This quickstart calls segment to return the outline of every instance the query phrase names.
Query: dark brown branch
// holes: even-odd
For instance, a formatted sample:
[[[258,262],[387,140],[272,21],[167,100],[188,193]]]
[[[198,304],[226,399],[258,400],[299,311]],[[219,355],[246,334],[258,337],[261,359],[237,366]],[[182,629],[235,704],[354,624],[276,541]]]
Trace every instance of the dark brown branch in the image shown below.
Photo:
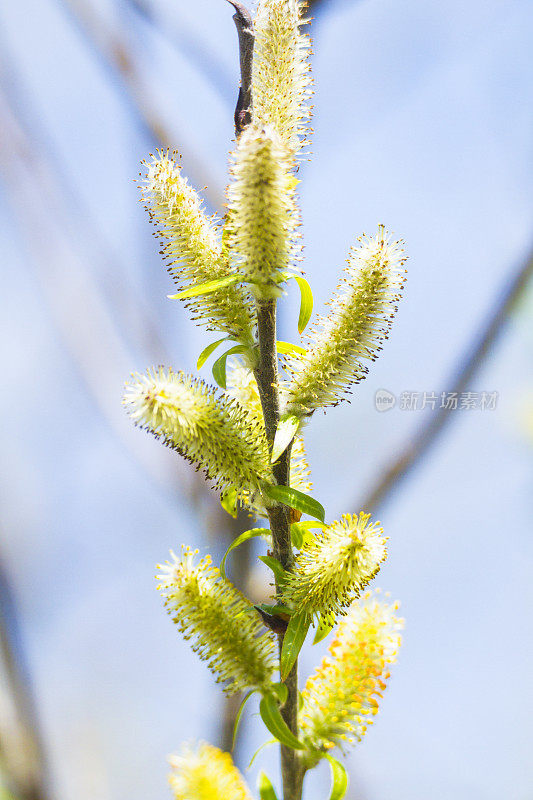
[[[237,137],[242,133],[246,126],[250,124],[252,117],[253,102],[252,93],[252,74],[254,43],[254,29],[252,17],[248,9],[243,5],[235,0],[227,0],[235,8],[236,12],[233,17],[238,32],[240,61],[241,83],[235,113],[235,131]]]
[[[258,347],[259,351],[258,365],[254,371],[259,390],[268,442],[271,451],[280,416],[278,384],[278,364],[276,346],[276,301],[257,302]],[[287,571],[293,568],[294,560],[290,532],[289,513],[287,507],[281,505],[268,509],[268,513],[273,544],[273,554]],[[281,760],[284,800],[300,800],[304,775],[297,752],[291,748],[281,745]],[[296,661],[292,670],[285,682],[288,690],[287,700],[281,711],[283,718],[292,732],[297,736],[298,728],[298,666]],[[279,485],[289,485],[290,447],[273,467],[274,477]],[[283,642],[283,634],[278,634],[280,656]],[[277,592],[280,586],[276,585]]]
[[[504,328],[509,316],[526,287],[533,274],[533,249],[512,276],[502,295],[498,300],[471,346],[460,362],[448,385],[447,391],[459,394],[467,389],[472,379],[481,367]],[[355,505],[356,509],[375,511],[388,501],[393,492],[407,476],[420,462],[437,440],[439,435],[451,418],[452,410],[445,407],[431,414],[415,435],[413,439],[406,443],[399,453],[384,470],[374,486],[360,504]]]

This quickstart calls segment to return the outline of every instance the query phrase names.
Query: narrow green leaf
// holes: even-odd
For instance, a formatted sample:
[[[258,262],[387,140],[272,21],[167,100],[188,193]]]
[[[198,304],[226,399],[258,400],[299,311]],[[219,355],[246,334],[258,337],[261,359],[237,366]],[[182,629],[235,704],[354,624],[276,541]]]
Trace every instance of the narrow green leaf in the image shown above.
[[[232,489],[227,492],[221,496],[220,501],[222,507],[228,514],[234,518],[237,518],[238,512],[236,507],[237,501],[237,497],[238,493],[236,489]]]
[[[266,495],[271,499],[296,509],[313,517],[324,523],[325,519],[325,511],[322,505],[316,500],[310,496],[290,487],[279,485],[267,485],[263,490]]]
[[[266,613],[272,615],[282,613],[291,616],[293,612],[287,606],[280,604],[273,605],[261,603],[254,606],[255,608],[260,609]]]
[[[260,800],[278,800],[276,793],[272,784],[270,780],[263,770],[258,774],[258,780],[257,785],[260,796]]]
[[[273,444],[273,448],[271,458],[271,463],[275,463],[292,441],[300,426],[300,419],[293,415],[288,415],[281,418],[277,428]]]
[[[334,625],[326,621],[326,619],[322,616],[318,625],[313,642],[313,646],[314,645],[325,639],[332,629],[333,629]]]
[[[225,341],[229,341],[229,337],[225,337],[208,345],[200,354],[197,361],[197,367],[198,371],[204,364],[208,358],[215,350],[219,345]]]
[[[310,616],[306,613],[292,615],[284,636],[280,662],[280,670],[282,681],[286,680],[296,660],[307,635],[311,620]]]
[[[346,793],[349,781],[347,772],[341,762],[330,755],[326,753],[325,756],[329,762],[331,767],[332,781],[331,790],[329,800],[342,800]]]
[[[260,714],[263,721],[267,728],[279,742],[293,749],[302,750],[306,749],[305,745],[298,740],[295,735],[291,732],[281,715],[276,699],[274,695],[267,695],[260,701]]]
[[[265,742],[256,750],[251,759],[246,769],[250,770],[256,758],[263,749],[268,746],[274,744],[278,744],[278,739],[274,738]]]
[[[259,560],[266,564],[273,572],[277,583],[280,584],[285,580],[285,571],[280,562],[275,558],[271,556],[259,556]]]
[[[235,718],[232,737],[232,743],[231,750],[234,750],[238,729],[242,715],[244,711],[245,706],[247,702],[250,698],[257,690],[250,690],[244,697],[240,705]]]
[[[280,682],[271,684],[270,688],[272,692],[276,695],[281,705],[284,705],[287,699],[288,695],[288,688],[285,683]]]
[[[307,325],[311,316],[313,308],[313,295],[311,287],[307,280],[304,278],[299,276],[295,276],[295,279],[299,286],[301,299],[300,304],[300,308],[298,322],[298,330],[300,334],[303,332]]]
[[[239,274],[235,274],[222,278],[210,281],[190,287],[173,295],[166,295],[170,299],[185,299],[211,293],[232,285],[243,280],[243,276]]]
[[[216,382],[221,388],[226,389],[226,363],[229,356],[234,354],[247,352],[248,348],[243,345],[237,345],[228,350],[219,358],[213,363],[212,372],[213,376]]]
[[[220,564],[220,572],[223,578],[226,579],[225,564],[227,558],[230,552],[244,542],[256,537],[263,536],[268,529],[262,528],[255,528],[244,532],[235,539],[228,548],[225,553]]]
[[[306,349],[298,345],[292,343],[281,341],[277,341],[276,346],[278,352],[282,354],[289,355],[295,353],[303,355],[307,352]]]
[[[291,540],[293,545],[296,549],[301,550],[303,546],[304,542],[304,534],[303,530],[299,527],[298,523],[294,523],[290,525]]]

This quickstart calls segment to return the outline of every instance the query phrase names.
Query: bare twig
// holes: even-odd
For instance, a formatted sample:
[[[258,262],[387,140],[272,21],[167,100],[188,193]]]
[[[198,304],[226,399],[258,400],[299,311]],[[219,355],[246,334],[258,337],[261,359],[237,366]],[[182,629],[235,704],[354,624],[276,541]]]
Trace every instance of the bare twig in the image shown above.
[[[252,17],[249,10],[242,4],[233,0],[227,0],[234,7],[236,12],[233,17],[238,33],[241,80],[235,114],[235,129],[237,138],[252,120],[253,101],[252,94],[252,73],[254,46],[254,27]]]
[[[157,146],[173,149],[177,146],[186,163],[191,180],[199,187],[206,187],[203,193],[213,208],[218,208],[222,205],[223,191],[215,178],[207,173],[200,159],[195,155],[191,146],[187,144],[184,134],[173,131],[154,100],[154,92],[147,84],[135,54],[134,48],[122,31],[115,30],[110,31],[101,17],[96,13],[91,0],[62,0],[80,29],[103,62],[119,75],[145,130]]]
[[[489,314],[487,320],[463,357],[447,385],[447,391],[459,394],[465,391],[491,351],[493,346],[503,331],[506,323],[533,274],[533,249],[510,278],[507,286]],[[414,436],[392,459],[361,503],[356,504],[355,508],[375,511],[386,503],[399,485],[420,462],[437,440],[439,435],[453,415],[448,407],[442,407],[430,415]]]

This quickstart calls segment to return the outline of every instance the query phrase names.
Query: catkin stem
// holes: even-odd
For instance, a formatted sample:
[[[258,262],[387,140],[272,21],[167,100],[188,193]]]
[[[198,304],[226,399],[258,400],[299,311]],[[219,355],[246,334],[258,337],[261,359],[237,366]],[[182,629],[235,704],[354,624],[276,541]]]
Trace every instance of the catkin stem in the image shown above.
[[[258,363],[254,371],[262,406],[266,433],[271,451],[280,416],[278,381],[278,365],[276,345],[276,300],[257,302],[258,342]],[[285,570],[292,570],[294,561],[290,532],[289,509],[284,506],[276,506],[268,510],[273,546],[273,554],[280,562]],[[284,800],[301,800],[304,773],[297,751],[281,745],[281,764]],[[298,736],[298,669],[296,660],[293,668],[286,681],[288,696],[281,713],[290,730]],[[273,467],[274,477],[279,485],[289,486],[290,447]],[[283,633],[278,636],[280,655],[283,642]]]

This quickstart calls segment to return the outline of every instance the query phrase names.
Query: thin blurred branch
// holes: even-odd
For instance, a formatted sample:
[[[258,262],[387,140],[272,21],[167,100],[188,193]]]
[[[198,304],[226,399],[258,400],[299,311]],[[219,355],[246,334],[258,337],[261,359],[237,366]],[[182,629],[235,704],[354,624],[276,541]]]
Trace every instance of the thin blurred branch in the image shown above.
[[[533,275],[533,248],[511,276],[478,334],[463,356],[446,386],[448,391],[459,394],[467,389],[474,377],[486,360],[498,338],[502,333],[511,314]],[[362,502],[355,504],[356,508],[374,512],[386,503],[404,479],[415,469],[437,440],[442,431],[453,416],[451,408],[443,407],[430,414],[412,438],[394,455]]]
[[[128,375],[134,362],[133,357],[115,326],[113,317],[102,298],[89,266],[78,251],[80,242],[71,232],[69,217],[51,171],[20,124],[0,80],[0,177],[7,187],[10,203],[18,218],[38,272],[41,288],[63,342],[75,361],[80,374],[103,417],[123,444],[163,490],[176,496],[175,462],[170,453],[154,457],[138,437],[131,437],[131,426],[119,405],[120,383]]]
[[[111,69],[120,78],[134,109],[144,129],[158,147],[174,149],[177,147],[187,165],[188,174],[195,185],[200,188],[204,188],[204,195],[210,204],[216,209],[220,208],[223,200],[223,191],[214,177],[208,174],[201,160],[187,143],[183,134],[173,130],[154,99],[154,91],[146,82],[142,69],[135,54],[135,49],[123,30],[110,30],[103,18],[97,13],[91,0],[62,0],[63,5],[69,10],[80,31],[107,67]]]
[[[2,712],[0,716],[0,767],[8,782],[10,790],[18,800],[47,800],[48,796],[47,788],[48,784],[46,764],[31,685],[21,642],[21,634],[16,606],[6,571],[0,561],[0,696],[3,682],[6,690],[4,695],[0,697]]]
[[[126,2],[140,18],[152,26],[162,36],[166,37],[194,66],[197,70],[229,104],[233,98],[233,80],[224,62],[216,56],[216,54],[202,44],[200,40],[190,31],[186,27],[182,19],[177,23],[175,18],[177,14],[174,10],[171,18],[163,20],[161,15],[155,4],[146,0],[126,0]]]

